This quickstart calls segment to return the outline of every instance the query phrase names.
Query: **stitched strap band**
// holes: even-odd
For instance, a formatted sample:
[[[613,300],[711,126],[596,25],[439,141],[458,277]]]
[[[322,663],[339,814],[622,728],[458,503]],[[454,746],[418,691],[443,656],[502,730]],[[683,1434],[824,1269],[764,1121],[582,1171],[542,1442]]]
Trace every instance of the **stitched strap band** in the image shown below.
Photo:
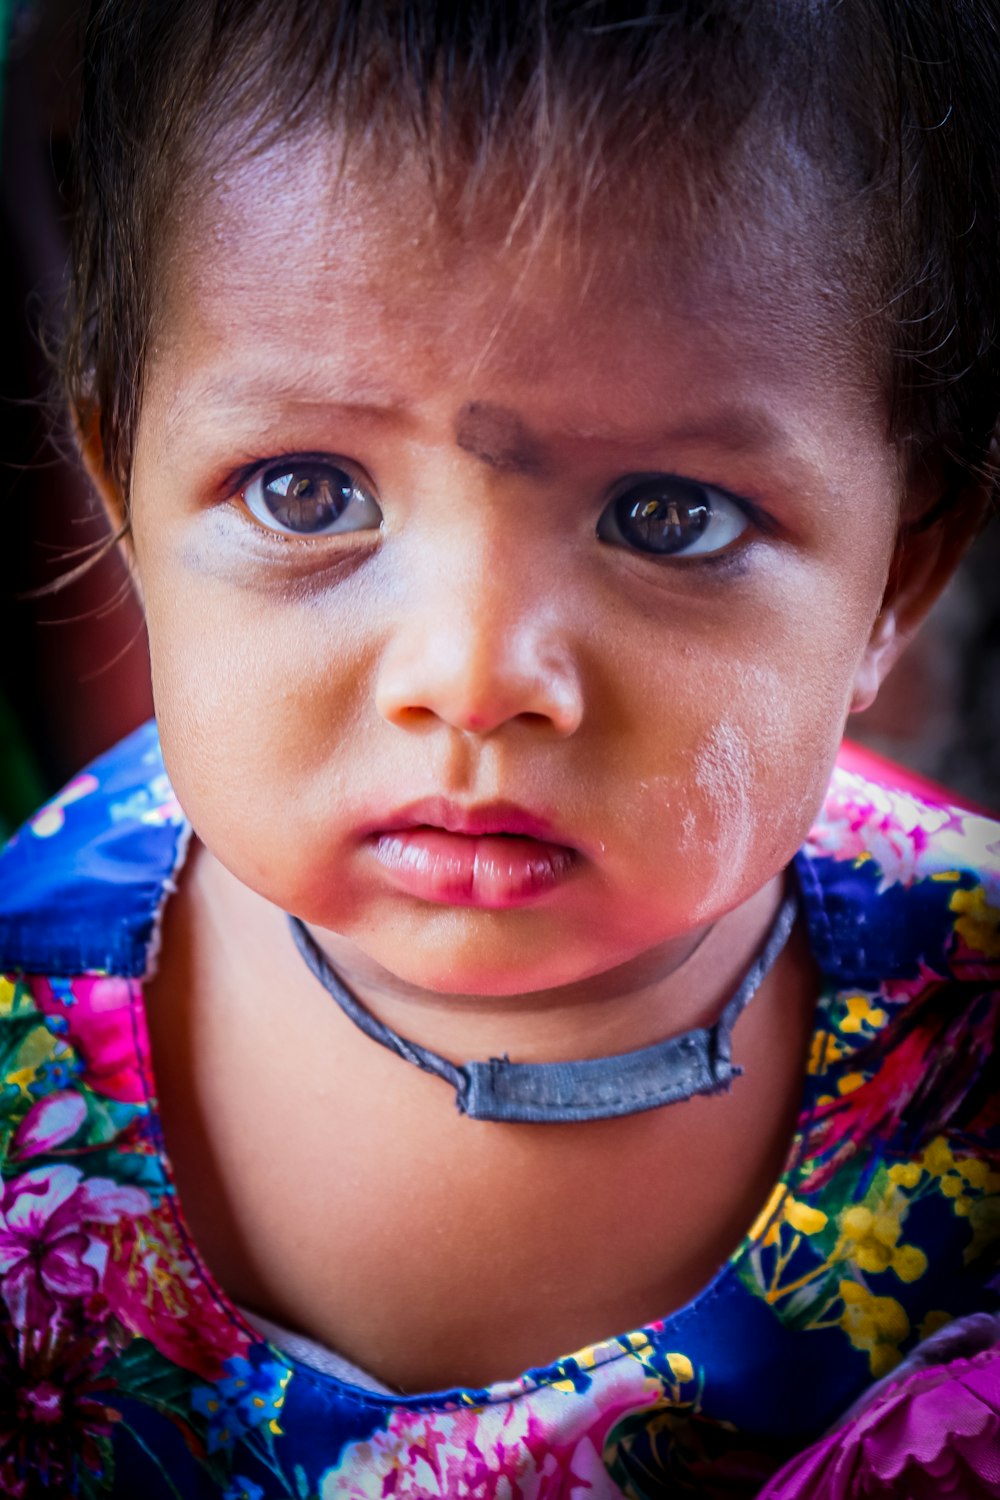
[[[574,1122],[630,1115],[702,1094],[725,1093],[742,1070],[731,1062],[732,1028],[785,947],[797,916],[798,901],[795,893],[787,895],[757,958],[714,1026],[696,1029],[636,1051],[594,1059],[536,1064],[516,1063],[505,1057],[457,1065],[393,1031],[372,1015],[336,974],[301,920],[288,917],[296,947],[314,975],[346,1014],[366,1035],[422,1070],[443,1079],[455,1089],[458,1111],[475,1119],[514,1122]]]

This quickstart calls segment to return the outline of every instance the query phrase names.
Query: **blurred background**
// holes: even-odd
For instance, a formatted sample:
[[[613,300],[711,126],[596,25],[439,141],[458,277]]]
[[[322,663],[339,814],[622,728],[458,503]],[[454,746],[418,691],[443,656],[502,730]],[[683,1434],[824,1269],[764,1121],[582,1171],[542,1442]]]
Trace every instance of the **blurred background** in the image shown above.
[[[106,526],[73,455],[73,439],[61,409],[53,368],[42,347],[56,341],[67,261],[66,211],[60,197],[73,112],[79,0],[0,0],[2,118],[0,148],[0,495],[3,523],[0,551],[0,623],[7,646],[0,661],[0,825],[15,826],[39,800],[152,712],[143,622],[120,557],[110,551],[74,582],[46,593],[106,539]]]
[[[120,558],[111,550],[73,581],[53,588],[107,539],[103,518],[73,457],[73,440],[60,408],[57,385],[42,346],[56,342],[67,259],[66,210],[60,194],[73,109],[79,0],[0,0],[0,86],[2,93],[0,178],[0,494],[4,522],[0,550],[0,624],[7,647],[0,660],[0,832],[11,830],[48,794],[152,712],[143,621]],[[953,790],[959,799],[1000,811],[1000,525],[991,523],[921,635],[893,673],[874,708],[850,722],[852,739]]]

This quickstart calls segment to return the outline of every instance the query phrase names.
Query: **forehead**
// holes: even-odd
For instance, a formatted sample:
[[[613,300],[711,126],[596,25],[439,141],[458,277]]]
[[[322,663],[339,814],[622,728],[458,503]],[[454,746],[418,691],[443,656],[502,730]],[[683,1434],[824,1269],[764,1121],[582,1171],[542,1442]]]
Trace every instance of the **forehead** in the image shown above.
[[[431,193],[418,163],[375,168],[359,159],[344,170],[330,139],[301,139],[249,157],[194,189],[177,205],[163,269],[150,368],[152,388],[169,371],[171,425],[211,408],[216,398],[305,402],[330,397],[370,409],[403,409],[422,393],[454,392],[457,426],[484,432],[485,413],[504,412],[522,426],[527,413],[580,434],[628,435],[669,414],[696,422],[708,406],[745,407],[742,427],[759,439],[768,417],[759,395],[766,386],[771,404],[818,408],[834,386],[836,415],[871,425],[880,406],[876,382],[832,252],[835,214],[809,164],[783,154],[769,173],[758,168],[727,197],[692,207],[689,189],[658,180],[617,193],[613,186],[570,213],[544,212],[500,179],[495,194],[458,207]]]

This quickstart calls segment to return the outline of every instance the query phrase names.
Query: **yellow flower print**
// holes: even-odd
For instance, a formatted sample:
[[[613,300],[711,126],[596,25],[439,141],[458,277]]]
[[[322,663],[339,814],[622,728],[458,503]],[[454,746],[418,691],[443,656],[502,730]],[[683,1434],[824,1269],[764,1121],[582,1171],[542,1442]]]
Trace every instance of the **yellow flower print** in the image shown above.
[[[759,1242],[754,1248],[753,1256],[757,1265],[758,1279],[767,1302],[773,1305],[810,1285],[827,1265],[826,1261],[803,1276],[783,1281],[786,1272],[804,1240],[820,1234],[830,1222],[826,1213],[796,1198],[780,1184],[773,1192],[767,1205],[750,1231],[751,1238]],[[762,1250],[772,1247],[775,1251],[774,1261],[766,1281],[760,1259]]]
[[[5,1082],[8,1087],[16,1088],[24,1101],[31,1101],[31,1089],[37,1078],[37,1070],[33,1065],[12,1070],[7,1074]]]
[[[865,1082],[864,1074],[858,1071],[855,1071],[850,1073],[843,1075],[838,1082],[838,1090],[841,1095],[845,1095],[854,1092],[863,1086]]]
[[[703,1379],[703,1372],[699,1375],[689,1357],[681,1352],[671,1352],[666,1355],[667,1364],[674,1381],[664,1389],[664,1395],[673,1407],[678,1408],[696,1409],[700,1402]]]
[[[585,1346],[562,1363],[562,1369],[567,1372],[563,1377],[552,1382],[551,1389],[571,1396],[579,1390],[579,1371],[595,1369],[613,1350],[630,1355],[642,1364],[646,1364],[653,1350],[653,1345],[648,1335],[641,1331],[632,1332],[615,1339]]]
[[[973,1259],[994,1239],[1000,1237],[1000,1173],[993,1171],[982,1158],[956,1158],[944,1137],[937,1137],[927,1147],[919,1160],[921,1175],[925,1172],[943,1196],[951,1201],[956,1216],[969,1218],[973,1228],[973,1240],[966,1252],[966,1259]],[[909,1187],[898,1175],[893,1180]],[[899,1169],[892,1168],[890,1176]]]
[[[787,1224],[796,1232],[796,1245],[801,1235],[813,1235],[824,1229],[829,1219],[825,1213],[793,1197],[782,1184],[778,1184],[773,1190],[767,1203],[750,1230],[749,1237],[753,1240],[760,1240],[765,1247],[780,1243],[782,1225]]]
[[[975,1158],[956,1162],[956,1168],[962,1175],[970,1186],[977,1189],[987,1191],[990,1187],[990,1178],[997,1178],[994,1191],[1000,1190],[1000,1174],[992,1173],[986,1161],[980,1158]]]
[[[747,1283],[791,1326],[817,1330],[839,1328],[856,1349],[866,1352],[873,1377],[880,1378],[897,1366],[911,1331],[908,1314],[898,1297],[873,1293],[870,1278],[885,1278],[873,1284],[885,1291],[920,1281],[928,1271],[928,1257],[920,1246],[906,1241],[907,1219],[912,1204],[932,1196],[945,1201],[970,1224],[971,1242],[964,1253],[968,1262],[1000,1240],[1000,1175],[979,1158],[957,1156],[947,1137],[933,1139],[915,1159],[892,1162],[877,1171],[862,1201],[846,1204],[839,1213],[828,1214],[779,1187],[754,1227]],[[922,1338],[949,1321],[952,1315],[938,1308],[927,1314],[919,1331]]]
[[[894,1188],[890,1188],[874,1210],[862,1205],[855,1205],[845,1210],[840,1217],[839,1225],[845,1244],[845,1258],[867,1274],[880,1274],[890,1269],[904,1282],[913,1282],[923,1275],[927,1268],[927,1257],[918,1247],[899,1243],[903,1218],[908,1207],[908,1200]]]
[[[915,1281],[925,1274],[928,1265],[927,1256],[919,1247],[912,1245],[902,1245],[894,1249],[891,1265],[892,1269],[900,1280],[907,1283]]]
[[[885,1025],[888,1018],[885,1010],[880,1007],[872,1007],[869,997],[863,994],[848,996],[846,1003],[847,1013],[840,1023],[841,1032],[851,1034],[865,1034],[879,1029]]]
[[[807,1235],[813,1235],[824,1229],[828,1221],[827,1214],[789,1196],[784,1207],[784,1219],[798,1232]]]
[[[954,892],[949,903],[951,910],[961,913],[954,927],[970,948],[989,957],[1000,957],[1000,912],[988,903],[984,887],[980,885],[970,890],[959,889]]]
[[[934,1139],[923,1152],[920,1159],[922,1167],[933,1176],[941,1176],[953,1169],[955,1165],[955,1160],[946,1140],[942,1135]]]
[[[777,1243],[780,1232],[780,1221],[777,1216],[779,1207],[785,1192],[784,1185],[780,1183],[775,1186],[766,1204],[749,1230],[749,1238],[753,1241],[762,1240],[764,1245],[771,1245]]]
[[[0,1018],[19,1015],[37,1014],[37,1007],[29,985],[25,980],[0,973]],[[39,1024],[43,1019],[39,1014]]]
[[[872,1375],[877,1378],[889,1373],[900,1361],[899,1345],[908,1337],[910,1325],[905,1309],[894,1298],[874,1296],[860,1282],[846,1279],[839,1283],[839,1292],[844,1306],[839,1322],[854,1347],[867,1352]]]
[[[817,1029],[811,1041],[807,1069],[810,1076],[821,1076],[844,1055],[844,1050],[832,1033]]]
[[[910,1284],[925,1274],[929,1262],[922,1248],[902,1241],[902,1227],[911,1201],[892,1178],[882,1192],[871,1193],[868,1202],[848,1205],[835,1222],[836,1237],[831,1246],[828,1214],[787,1194],[779,1203],[774,1196],[751,1233],[758,1242],[753,1251],[756,1281],[766,1301],[773,1307],[782,1303],[791,1317],[800,1317],[811,1300],[815,1305],[810,1327],[832,1326],[826,1319],[840,1296],[832,1291],[831,1273],[853,1274],[852,1285],[864,1287],[864,1276],[892,1272],[899,1281]],[[809,1237],[822,1235],[818,1258],[803,1267],[800,1262],[792,1264]],[[774,1258],[765,1272],[762,1253],[772,1248]],[[917,1168],[917,1180],[924,1174]],[[840,1320],[835,1313],[833,1326]]]
[[[62,1061],[71,1062],[74,1054],[41,1023],[25,1036],[12,1059],[5,1080],[7,1086],[18,1089],[22,1100],[31,1102],[32,1097],[31,1091],[38,1081],[46,1065]]]

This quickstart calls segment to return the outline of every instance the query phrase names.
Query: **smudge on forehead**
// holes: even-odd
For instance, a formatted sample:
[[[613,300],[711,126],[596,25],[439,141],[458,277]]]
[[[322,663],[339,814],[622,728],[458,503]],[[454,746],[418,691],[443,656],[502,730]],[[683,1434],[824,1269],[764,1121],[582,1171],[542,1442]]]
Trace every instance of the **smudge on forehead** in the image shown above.
[[[455,425],[455,441],[459,447],[496,471],[538,478],[544,477],[548,467],[539,443],[516,413],[490,403],[474,401],[465,404],[458,413]]]

